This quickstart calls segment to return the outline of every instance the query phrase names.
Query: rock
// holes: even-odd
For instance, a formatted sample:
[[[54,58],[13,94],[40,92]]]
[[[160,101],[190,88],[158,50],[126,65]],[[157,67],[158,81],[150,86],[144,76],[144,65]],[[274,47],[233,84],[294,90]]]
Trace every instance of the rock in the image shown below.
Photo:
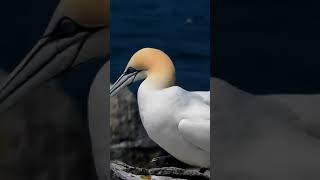
[[[150,161],[160,149],[148,136],[144,128],[140,119],[136,97],[130,92],[128,88],[126,88],[121,91],[115,96],[111,97],[110,108],[110,125],[112,134],[111,135],[111,159],[123,161],[131,165],[147,167]]]
[[[144,180],[148,179],[167,180],[193,180],[191,179],[200,180],[210,180],[210,175],[201,173],[197,170],[187,169],[184,169],[173,167],[154,168],[150,169],[133,167],[119,161],[113,161],[110,166],[111,172],[111,180]]]
[[[111,140],[111,144],[116,144],[120,143],[124,141],[135,141],[139,139],[143,139],[147,143],[151,142],[146,133],[140,119],[136,97],[130,92],[128,88],[125,88],[119,92],[116,96],[111,97],[110,108],[110,125],[112,133]]]

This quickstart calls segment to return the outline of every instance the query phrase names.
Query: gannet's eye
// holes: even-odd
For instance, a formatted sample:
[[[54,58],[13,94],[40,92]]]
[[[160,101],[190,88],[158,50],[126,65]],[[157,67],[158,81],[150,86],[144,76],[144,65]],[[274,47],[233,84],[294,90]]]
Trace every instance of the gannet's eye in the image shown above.
[[[72,20],[73,19],[68,18],[64,18],[60,20],[55,29],[53,33],[52,31],[52,36],[56,38],[65,38],[70,37],[76,34],[80,31],[80,29],[79,25]]]
[[[136,72],[137,72],[137,70],[131,67],[129,67],[125,72],[125,74],[130,74]]]
[[[76,23],[70,19],[63,19],[59,24],[59,28],[61,33],[67,35],[72,35],[77,33],[78,27]]]

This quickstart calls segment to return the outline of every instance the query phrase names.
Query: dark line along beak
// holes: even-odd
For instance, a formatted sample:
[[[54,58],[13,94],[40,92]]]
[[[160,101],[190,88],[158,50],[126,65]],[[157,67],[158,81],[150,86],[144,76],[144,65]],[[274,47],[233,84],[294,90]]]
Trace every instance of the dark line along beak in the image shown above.
[[[82,33],[73,37],[64,39],[56,40],[52,39],[49,37],[45,37],[40,40],[23,60],[14,70],[5,81],[0,88],[0,112],[8,108],[16,102],[19,98],[32,89],[36,87],[42,83],[52,78],[65,71],[72,66],[80,51],[83,45],[90,34],[88,33]]]
[[[135,78],[139,72],[140,71],[137,71],[133,72],[129,74],[127,74],[123,73],[113,85],[110,89],[110,96],[112,96],[116,95],[119,91],[125,87],[129,86],[130,85],[134,82]]]

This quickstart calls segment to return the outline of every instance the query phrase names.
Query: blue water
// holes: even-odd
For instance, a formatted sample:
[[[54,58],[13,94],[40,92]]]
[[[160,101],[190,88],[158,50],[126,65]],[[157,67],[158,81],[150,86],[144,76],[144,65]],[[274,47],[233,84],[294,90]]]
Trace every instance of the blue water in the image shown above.
[[[117,1],[111,1],[111,69],[111,82],[114,82],[123,71],[128,61],[134,52],[144,47],[151,47],[161,49],[169,55],[175,64],[177,79],[177,85],[181,86],[188,90],[209,90],[210,62],[210,0],[200,0],[202,1],[188,0],[181,1],[175,0],[140,0],[136,1],[128,0],[121,0]],[[137,91],[137,84],[131,90]]]

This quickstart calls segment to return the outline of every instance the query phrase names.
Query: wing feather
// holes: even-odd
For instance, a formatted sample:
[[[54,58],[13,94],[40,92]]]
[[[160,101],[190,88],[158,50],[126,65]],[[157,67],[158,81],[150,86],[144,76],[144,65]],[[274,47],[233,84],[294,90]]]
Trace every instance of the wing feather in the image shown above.
[[[210,91],[193,91],[192,93],[196,94],[196,95],[200,96],[207,105],[210,105]]]
[[[195,146],[205,151],[210,152],[210,120],[198,120],[188,119],[184,119],[179,122],[178,129],[181,134],[184,138],[186,140]]]

